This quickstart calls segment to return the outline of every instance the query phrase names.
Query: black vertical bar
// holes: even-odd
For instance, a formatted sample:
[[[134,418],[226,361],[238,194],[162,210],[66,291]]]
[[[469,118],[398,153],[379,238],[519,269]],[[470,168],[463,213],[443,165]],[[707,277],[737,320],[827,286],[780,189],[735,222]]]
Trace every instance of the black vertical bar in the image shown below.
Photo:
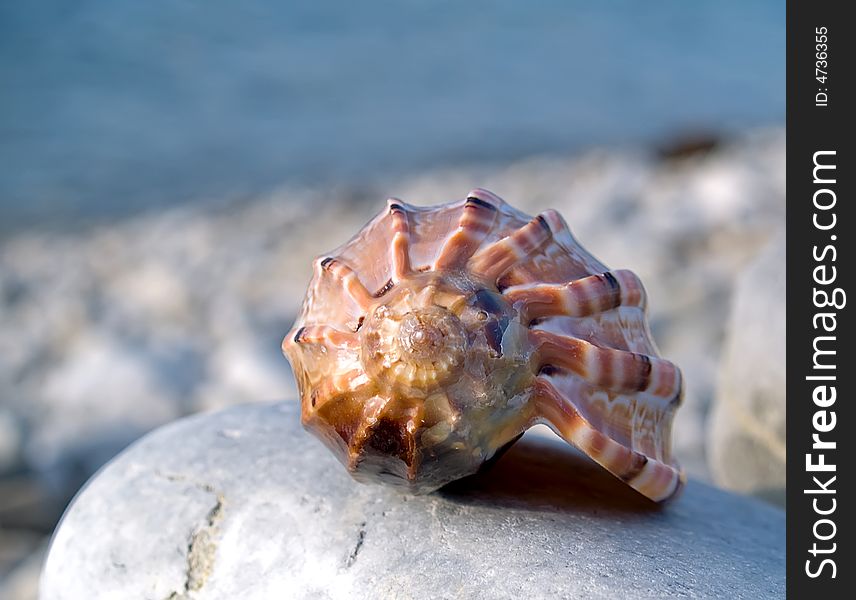
[[[856,201],[856,162],[853,151],[854,119],[856,106],[851,79],[856,75],[856,24],[844,15],[848,2],[793,0],[787,1],[787,370],[787,443],[788,447],[787,534],[788,597],[797,599],[856,598],[853,582],[856,571],[853,549],[856,540],[847,520],[852,512],[854,482],[852,465],[856,456],[856,425],[854,417],[856,365],[850,348],[855,342],[850,302],[856,302],[852,284],[856,261],[854,239],[856,216],[850,206]]]

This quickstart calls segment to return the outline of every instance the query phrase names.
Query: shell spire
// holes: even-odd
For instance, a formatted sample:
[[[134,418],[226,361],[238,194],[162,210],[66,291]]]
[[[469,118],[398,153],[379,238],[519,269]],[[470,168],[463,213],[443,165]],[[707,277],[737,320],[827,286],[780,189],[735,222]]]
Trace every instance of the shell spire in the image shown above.
[[[475,471],[534,424],[543,423],[643,495],[658,503],[676,495],[684,476],[671,454],[671,424],[684,392],[680,370],[658,354],[647,327],[645,290],[632,271],[608,269],[577,243],[560,214],[550,209],[532,219],[487,190],[475,189],[463,200],[435,207],[413,207],[395,198],[348,243],[319,259],[301,312],[282,346],[293,367],[301,395],[303,424],[326,443],[357,480],[388,482],[417,493],[427,492]]]

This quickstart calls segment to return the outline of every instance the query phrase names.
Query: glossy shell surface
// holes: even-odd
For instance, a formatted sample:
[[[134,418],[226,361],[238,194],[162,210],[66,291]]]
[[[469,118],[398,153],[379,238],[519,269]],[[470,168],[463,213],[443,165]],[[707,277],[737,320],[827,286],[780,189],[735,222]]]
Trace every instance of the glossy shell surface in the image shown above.
[[[313,277],[297,321],[282,345],[294,371],[301,395],[303,424],[330,448],[357,480],[386,482],[421,494],[473,473],[534,424],[543,423],[653,502],[666,500],[677,493],[684,478],[669,449],[673,416],[683,397],[680,369],[658,355],[647,326],[645,290],[631,271],[608,269],[578,244],[559,213],[549,210],[532,219],[487,190],[475,189],[463,200],[435,207],[415,207],[394,199],[347,244],[315,260]]]

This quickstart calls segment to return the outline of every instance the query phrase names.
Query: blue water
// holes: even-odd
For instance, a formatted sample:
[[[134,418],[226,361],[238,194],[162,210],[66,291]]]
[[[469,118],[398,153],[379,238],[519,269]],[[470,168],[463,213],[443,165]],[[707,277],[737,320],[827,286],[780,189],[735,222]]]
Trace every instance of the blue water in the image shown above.
[[[727,131],[784,121],[784,2],[660,1],[656,2],[488,1],[436,1],[328,2],[177,0],[35,0],[3,3],[0,9],[0,220],[8,227],[118,214],[194,200],[249,195],[288,180],[317,184],[452,164],[506,160],[537,153],[571,152],[586,145],[647,142],[689,129]]]

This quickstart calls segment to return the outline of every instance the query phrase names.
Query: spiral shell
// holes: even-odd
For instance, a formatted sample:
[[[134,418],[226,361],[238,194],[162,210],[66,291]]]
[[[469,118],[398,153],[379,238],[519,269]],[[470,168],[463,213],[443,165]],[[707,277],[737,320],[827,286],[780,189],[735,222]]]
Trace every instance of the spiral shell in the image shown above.
[[[677,493],[684,479],[670,452],[672,417],[682,398],[682,375],[675,365],[659,357],[646,323],[646,295],[639,279],[627,270],[610,271],[577,243],[560,214],[550,209],[533,219],[486,190],[475,189],[464,200],[434,207],[415,207],[394,199],[348,243],[315,261],[313,277],[296,323],[282,343],[300,389],[303,425],[322,439],[358,481],[383,481],[421,494],[473,473],[535,423],[543,423],[649,499],[661,502]]]

